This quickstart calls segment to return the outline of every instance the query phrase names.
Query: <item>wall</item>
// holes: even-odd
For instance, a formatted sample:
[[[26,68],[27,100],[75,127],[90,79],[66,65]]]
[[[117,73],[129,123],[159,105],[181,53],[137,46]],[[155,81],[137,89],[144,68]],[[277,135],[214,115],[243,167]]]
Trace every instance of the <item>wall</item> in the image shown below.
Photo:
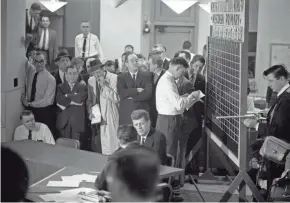
[[[257,54],[256,65],[256,78],[258,89],[260,95],[265,95],[267,87],[267,81],[263,78],[262,74],[265,69],[269,68],[270,64],[270,43],[290,43],[290,28],[289,24],[290,14],[290,0],[261,0],[259,3],[258,28]]]
[[[99,36],[100,30],[100,0],[69,0],[67,5],[65,6],[64,11],[65,15],[64,16],[64,42],[63,46],[68,47],[74,47],[74,42],[76,35],[77,35],[81,32],[80,27],[81,22],[86,20],[90,21],[91,25],[91,32],[98,36],[100,39],[100,34]]]
[[[124,48],[127,44],[131,44],[135,47],[135,51],[139,54],[141,46],[142,26],[142,0],[130,0],[126,2],[118,8],[114,8],[110,6],[106,0],[101,0],[101,18],[100,29],[101,43],[104,53],[106,59],[113,59],[120,58],[123,52],[124,52]]]
[[[1,120],[4,128],[1,129],[1,141],[11,141],[15,127],[19,124],[19,115],[22,110],[22,106],[20,100],[21,94],[23,90],[24,83],[23,78],[23,73],[25,61],[25,49],[21,39],[25,34],[25,1],[21,0],[1,0],[1,30],[2,28],[1,37],[1,105]],[[18,85],[14,87],[14,79],[18,80]]]
[[[207,39],[210,34],[210,15],[205,10],[200,7],[198,7],[198,35],[197,54],[203,54],[203,48],[206,43],[207,45]]]

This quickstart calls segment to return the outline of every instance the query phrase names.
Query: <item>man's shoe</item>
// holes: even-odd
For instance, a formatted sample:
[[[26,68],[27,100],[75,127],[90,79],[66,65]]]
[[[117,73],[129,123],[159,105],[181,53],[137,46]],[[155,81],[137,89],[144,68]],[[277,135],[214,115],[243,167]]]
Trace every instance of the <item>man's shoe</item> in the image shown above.
[[[183,198],[180,196],[173,196],[171,200],[171,202],[183,202]]]

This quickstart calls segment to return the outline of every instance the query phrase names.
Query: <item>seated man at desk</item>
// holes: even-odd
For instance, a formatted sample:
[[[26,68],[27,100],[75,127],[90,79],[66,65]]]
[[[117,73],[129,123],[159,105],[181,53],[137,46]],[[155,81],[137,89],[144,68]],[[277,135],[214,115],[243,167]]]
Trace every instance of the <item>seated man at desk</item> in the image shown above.
[[[108,169],[108,174],[107,179],[109,192],[111,193],[112,202],[156,202],[157,186],[159,182],[159,178],[160,164],[157,154],[152,151],[144,146],[132,148],[127,148],[121,151],[119,156],[115,159],[110,162]]]
[[[151,127],[151,123],[149,113],[145,110],[139,109],[141,110],[136,110],[132,112],[131,117],[133,125],[135,128],[138,134],[138,138],[137,138],[140,145],[143,145],[156,151],[158,154],[162,165],[166,164],[167,155],[166,157],[166,138],[164,134],[158,131]]]
[[[133,126],[131,125],[120,125],[117,132],[117,137],[120,145],[119,149],[116,150],[108,159],[108,163],[103,170],[99,176],[98,174],[98,176],[95,183],[95,187],[100,190],[107,190],[107,184],[106,180],[108,167],[110,162],[115,159],[119,157],[122,150],[126,148],[138,147],[139,146],[140,147],[139,143],[137,141],[137,136],[138,136],[137,132]]]
[[[20,114],[20,118],[22,123],[23,124],[17,127],[14,133],[14,140],[19,140],[28,139],[36,141],[43,142],[49,144],[55,144],[55,141],[50,130],[49,130],[48,126],[42,123],[36,122],[33,113],[29,110],[25,110]]]

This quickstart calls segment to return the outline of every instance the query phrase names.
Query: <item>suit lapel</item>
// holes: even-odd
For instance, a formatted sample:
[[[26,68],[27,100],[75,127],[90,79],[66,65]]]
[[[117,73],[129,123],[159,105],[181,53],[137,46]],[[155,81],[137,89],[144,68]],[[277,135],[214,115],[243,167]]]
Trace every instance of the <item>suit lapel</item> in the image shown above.
[[[128,83],[128,87],[130,87],[134,88],[135,87],[135,83],[129,71],[128,71],[125,76],[126,76]]]
[[[141,73],[142,75],[141,71],[138,71],[136,76],[135,87],[139,87],[140,84],[142,80],[141,79]]]
[[[153,147],[153,139],[155,139],[151,136],[154,134],[154,130],[151,128],[145,142],[146,146],[147,146]]]

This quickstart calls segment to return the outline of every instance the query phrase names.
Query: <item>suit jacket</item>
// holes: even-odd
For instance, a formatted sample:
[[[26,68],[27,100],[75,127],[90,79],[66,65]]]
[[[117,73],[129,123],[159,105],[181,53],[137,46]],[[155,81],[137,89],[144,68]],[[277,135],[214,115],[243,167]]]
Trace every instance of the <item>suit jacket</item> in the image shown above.
[[[61,129],[65,128],[69,120],[71,119],[72,128],[74,132],[84,132],[85,130],[85,104],[87,97],[87,86],[78,82],[74,85],[72,92],[69,85],[67,82],[59,85],[58,85],[56,97],[56,102],[61,105],[67,108],[63,109],[65,110],[58,109],[57,124],[57,128]],[[83,105],[82,106],[70,105],[71,101],[73,101],[77,103],[82,103]],[[67,93],[67,97],[65,96]]]
[[[120,125],[125,124],[132,124],[131,118],[131,114],[134,110],[141,109],[147,110],[150,114],[150,103],[152,96],[152,75],[150,72],[146,72],[138,71],[135,82],[134,82],[132,77],[130,73],[128,72],[118,75],[117,88],[120,98],[119,119]],[[139,93],[138,93],[137,88],[142,88],[145,90]],[[133,98],[131,99],[128,98]]]
[[[88,98],[86,103],[88,114],[89,115],[91,113],[92,109],[92,107],[96,105],[96,104],[100,104],[100,97],[99,86],[97,81],[94,76],[93,76],[89,78],[88,83]]]
[[[39,25],[39,19],[37,23],[36,21],[36,25],[32,28],[30,25],[28,14],[29,15],[28,13],[29,11],[30,10],[26,9],[26,34],[30,34],[35,33],[37,32]]]
[[[95,182],[95,187],[99,190],[103,190],[108,191],[107,184],[106,180],[108,171],[110,164],[110,162],[122,156],[125,149],[126,151],[126,149],[130,150],[130,148],[135,147],[142,147],[138,142],[134,142],[129,144],[128,144],[126,148],[120,148],[115,151],[112,155],[108,157],[108,162],[102,171],[98,176]]]
[[[156,82],[156,83],[153,84],[153,92],[151,102],[151,121],[152,127],[156,127],[157,118],[158,114],[156,106],[156,88],[159,81],[161,77],[165,72],[165,71],[163,68],[162,70]],[[152,73],[152,80],[154,83],[154,73]]]
[[[28,53],[33,50],[34,50],[34,48],[38,40],[38,36],[37,34],[39,27],[39,18],[37,21],[34,27],[32,28],[30,25],[29,19],[28,14],[29,16],[28,12],[29,12],[27,8],[26,10],[26,34],[31,34],[32,36],[32,40],[27,42],[26,47],[27,47],[26,54],[27,59],[28,57]]]
[[[58,47],[56,37],[56,31],[52,29],[48,28],[49,38],[48,47],[49,57],[49,61],[51,65],[54,61],[54,60],[57,56],[58,51]],[[39,28],[37,33],[38,35],[37,47],[38,47],[41,37],[43,29],[44,28]]]
[[[156,151],[160,159],[160,161],[162,165],[166,165],[167,160],[166,149],[166,138],[164,134],[158,131],[157,131],[153,128],[151,128],[144,144],[143,145]],[[138,141],[140,144],[141,139],[140,135],[139,137],[138,135]]]
[[[268,127],[268,136],[273,136],[286,141],[286,142],[290,143],[290,135],[289,137],[290,131],[290,87],[289,89],[283,92],[278,98],[276,102],[271,108],[269,111],[267,119]]]
[[[169,65],[170,59],[169,61],[166,57],[165,60],[163,62],[163,66],[161,67],[165,70],[168,70],[169,69]]]
[[[57,69],[55,72],[54,70],[51,74],[55,77],[57,87],[59,84],[62,84],[62,81],[60,77],[59,72]]]
[[[189,110],[185,110],[183,114],[184,115],[183,120],[182,127],[182,131],[184,135],[189,135],[194,129],[198,127],[196,116],[194,109],[194,106],[197,104],[194,104]],[[189,94],[193,92],[194,90],[193,84],[187,79],[184,77],[180,79],[179,79],[177,83],[178,89],[180,95]]]
[[[205,80],[205,76],[200,73],[198,74],[197,75],[195,80],[195,84],[193,84],[195,88],[195,90],[199,90],[203,92],[205,95],[205,86],[206,82]],[[189,80],[189,76],[187,71],[186,71],[184,76]],[[192,83],[194,82],[192,81],[191,81]]]

